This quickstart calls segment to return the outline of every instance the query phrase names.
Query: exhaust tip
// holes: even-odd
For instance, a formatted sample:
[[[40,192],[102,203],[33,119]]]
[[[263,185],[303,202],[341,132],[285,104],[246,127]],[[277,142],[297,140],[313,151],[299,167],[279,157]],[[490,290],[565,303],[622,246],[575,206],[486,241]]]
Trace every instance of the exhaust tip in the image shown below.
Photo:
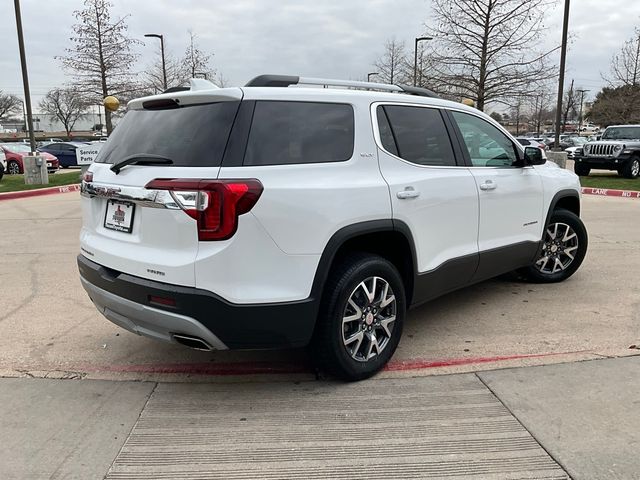
[[[214,351],[213,347],[203,339],[198,337],[182,334],[173,334],[172,336],[175,341],[180,344],[188,347],[194,349],[204,351]]]

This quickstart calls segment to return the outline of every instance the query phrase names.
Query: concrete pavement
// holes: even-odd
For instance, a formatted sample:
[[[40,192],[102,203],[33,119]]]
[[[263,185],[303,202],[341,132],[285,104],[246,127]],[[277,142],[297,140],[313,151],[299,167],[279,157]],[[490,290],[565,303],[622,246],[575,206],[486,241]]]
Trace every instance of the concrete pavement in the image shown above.
[[[454,479],[517,479],[632,480],[640,477],[640,418],[637,414],[640,395],[640,356],[464,374],[398,379],[375,379],[353,384],[329,382],[169,383],[108,382],[89,380],[0,379],[0,439],[0,479],[80,478],[85,479],[274,479],[278,478],[387,479],[449,478]]]
[[[433,301],[411,312],[405,326],[405,333],[386,377],[469,371],[507,366],[542,364],[630,354],[629,345],[640,344],[639,321],[640,222],[640,200],[591,197],[584,196],[583,216],[590,234],[590,249],[583,266],[568,282],[552,285],[531,285],[500,279],[482,283]],[[80,286],[75,261],[79,249],[80,205],[78,193],[0,202],[0,287],[3,295],[0,316],[0,376],[74,377],[146,380],[187,380],[268,372],[279,372],[302,379],[313,378],[304,351],[257,352],[197,352],[175,345],[162,344],[119,329],[99,315]]]

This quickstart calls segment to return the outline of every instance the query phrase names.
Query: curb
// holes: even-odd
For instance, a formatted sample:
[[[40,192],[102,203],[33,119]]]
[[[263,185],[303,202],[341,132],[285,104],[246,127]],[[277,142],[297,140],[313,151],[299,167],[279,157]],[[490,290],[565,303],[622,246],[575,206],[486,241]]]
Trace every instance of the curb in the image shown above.
[[[0,193],[0,201],[5,200],[33,197],[40,196],[73,192],[80,191],[80,184],[71,184],[62,186],[30,190],[14,192]]]
[[[629,191],[623,190],[607,189],[586,187],[582,187],[582,194],[602,196],[608,196],[628,198],[640,198],[640,191]]]

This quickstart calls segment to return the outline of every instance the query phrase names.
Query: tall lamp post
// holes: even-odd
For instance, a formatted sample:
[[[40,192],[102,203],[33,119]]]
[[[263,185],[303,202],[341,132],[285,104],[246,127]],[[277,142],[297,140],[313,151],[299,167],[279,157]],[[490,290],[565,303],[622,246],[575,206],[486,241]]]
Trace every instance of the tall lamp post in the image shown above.
[[[580,101],[579,120],[578,135],[580,135],[583,119],[583,106],[585,93],[590,91],[591,90],[584,89],[580,89],[577,91],[581,94]]]
[[[370,82],[371,81],[371,77],[375,75],[379,75],[379,73],[377,72],[372,72],[367,74],[367,82]]]
[[[413,85],[417,87],[417,73],[418,53],[418,45],[420,41],[426,41],[431,40],[434,38],[432,37],[417,37],[419,38],[415,38],[414,57],[414,68]]]
[[[563,97],[563,93],[565,69],[567,44],[568,25],[569,21],[570,0],[565,0],[564,10],[563,27],[561,48],[560,67],[558,89],[558,94],[556,112],[556,120],[555,131],[554,148],[560,151],[559,142],[561,127],[561,116]]]
[[[31,153],[36,153],[36,146],[34,134],[30,92],[24,43],[20,5],[19,0],[14,0],[16,23],[22,71],[24,94],[25,97],[27,126],[30,140]]]
[[[163,76],[163,80],[164,90],[168,89],[167,88],[167,83],[166,70],[165,59],[164,46],[163,35],[161,34],[146,34],[143,36],[147,37],[151,37],[160,39],[161,49],[162,62]]]

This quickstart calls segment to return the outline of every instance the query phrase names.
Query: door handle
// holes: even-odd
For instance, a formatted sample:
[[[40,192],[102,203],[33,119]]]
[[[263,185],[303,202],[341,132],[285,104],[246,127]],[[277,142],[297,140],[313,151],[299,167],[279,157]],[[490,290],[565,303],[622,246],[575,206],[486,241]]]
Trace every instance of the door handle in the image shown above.
[[[402,199],[408,199],[415,198],[419,197],[420,193],[421,192],[417,191],[412,187],[406,187],[405,190],[397,192],[397,198]]]
[[[486,180],[484,183],[480,184],[479,188],[484,191],[493,190],[497,188],[497,184],[495,183],[491,180]]]

